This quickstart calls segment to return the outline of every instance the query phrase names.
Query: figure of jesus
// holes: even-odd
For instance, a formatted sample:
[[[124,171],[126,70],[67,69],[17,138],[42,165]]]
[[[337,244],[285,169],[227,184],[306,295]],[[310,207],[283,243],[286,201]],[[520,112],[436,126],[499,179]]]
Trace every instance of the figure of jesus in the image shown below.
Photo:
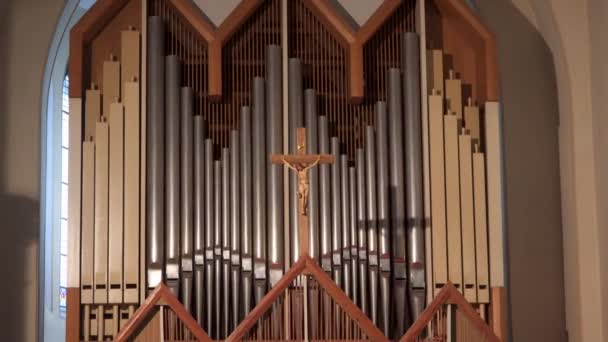
[[[303,215],[307,215],[308,196],[309,190],[308,169],[309,169],[317,165],[321,159],[321,156],[319,155],[314,162],[307,165],[305,163],[295,162],[291,163],[283,156],[283,164],[297,173],[298,185],[298,195],[300,202],[300,213]]]

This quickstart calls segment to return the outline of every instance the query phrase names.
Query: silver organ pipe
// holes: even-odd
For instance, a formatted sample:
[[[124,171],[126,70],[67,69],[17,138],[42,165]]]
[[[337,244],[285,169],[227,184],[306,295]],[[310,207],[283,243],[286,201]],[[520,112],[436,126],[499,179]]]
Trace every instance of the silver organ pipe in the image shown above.
[[[266,138],[265,129],[265,99],[264,94],[265,88],[264,79],[260,77],[256,77],[253,81],[252,139],[253,169],[252,175],[254,180],[253,185],[253,246],[255,290],[254,293],[255,299],[255,303],[259,303],[266,292],[267,286],[267,259],[266,242],[267,236],[266,227],[266,167],[268,158],[266,154],[265,143]]]
[[[253,198],[252,189],[252,141],[251,114],[250,107],[245,106],[241,108],[240,132],[241,136],[240,140],[241,146],[240,151],[242,156],[240,165],[241,207],[241,254],[242,276],[242,313],[243,317],[249,313],[253,307],[252,300],[253,276],[252,242],[253,230],[253,210],[252,202]]]
[[[240,306],[241,300],[241,270],[240,265],[241,261],[240,250],[241,233],[240,206],[241,197],[240,176],[240,145],[239,132],[233,129],[230,133],[230,227],[231,279],[231,296],[232,300],[231,313],[231,322],[232,328],[236,327],[243,317]]]
[[[332,259],[333,255],[332,236],[331,202],[330,171],[331,165],[323,164],[319,166],[319,225],[321,233],[320,236],[320,243],[321,265],[324,271],[328,273],[332,273]],[[329,131],[327,116],[323,116],[318,117],[319,139],[319,153],[326,154],[330,154]]]
[[[182,279],[180,293],[183,304],[189,312],[192,312],[193,242],[193,229],[194,225],[193,198],[194,187],[193,178],[193,162],[194,158],[193,149],[193,126],[194,122],[193,113],[193,95],[192,88],[186,87],[181,87],[181,110],[180,159],[181,175],[180,192],[181,206],[180,210],[181,230],[181,263]]]
[[[333,210],[331,215],[332,219],[332,226],[331,230],[332,242],[332,253],[333,279],[342,289],[344,285],[343,281],[342,248],[342,238],[341,231],[342,227],[341,204],[340,161],[340,152],[339,141],[337,137],[331,137],[331,154],[334,155],[336,162],[330,166],[331,174],[331,190],[332,206]]]
[[[315,167],[308,170],[309,184],[308,216],[309,218],[309,241],[310,245],[309,255],[320,263],[319,243],[320,238],[319,199],[319,168]],[[319,153],[318,122],[320,119],[317,115],[316,91],[313,89],[307,89],[304,94],[305,112],[305,122],[307,137],[307,154],[313,154]]]
[[[296,129],[304,126],[303,109],[302,67],[300,59],[293,58],[289,59],[288,78],[288,88],[289,98],[288,105],[289,119],[288,123],[289,127],[289,153],[296,154]],[[299,241],[298,234],[299,230],[298,211],[297,179],[295,173],[289,173],[289,215],[290,237],[291,244],[290,247],[290,264],[292,264],[299,258]]]

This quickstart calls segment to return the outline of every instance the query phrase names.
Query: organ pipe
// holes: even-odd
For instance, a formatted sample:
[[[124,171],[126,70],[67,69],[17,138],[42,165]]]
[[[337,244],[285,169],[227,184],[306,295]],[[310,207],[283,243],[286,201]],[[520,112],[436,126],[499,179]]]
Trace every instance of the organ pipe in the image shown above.
[[[367,197],[366,202],[368,229],[368,258],[370,275],[369,279],[370,289],[369,295],[370,299],[370,316],[375,325],[379,326],[380,321],[379,312],[380,308],[379,301],[379,266],[378,243],[378,224],[377,201],[378,195],[376,191],[377,187],[376,150],[376,134],[373,126],[367,126],[366,129],[365,163],[366,181],[366,189]]]
[[[334,208],[331,215],[332,219],[332,250],[333,278],[337,285],[343,288],[342,274],[343,276],[342,253],[342,240],[341,231],[342,227],[341,204],[340,162],[340,158],[339,141],[337,137],[331,137],[331,154],[333,154],[336,162],[330,166],[331,174],[331,186],[332,208]]]
[[[314,167],[308,170],[309,184],[308,214],[309,226],[309,237],[310,245],[309,255],[316,260],[320,262],[319,251],[319,225],[320,221],[319,216],[319,167]],[[305,122],[307,137],[307,154],[313,154],[319,153],[318,140],[318,123],[316,93],[314,89],[307,89],[305,92]]]
[[[241,222],[240,215],[241,188],[239,184],[240,180],[240,157],[239,132],[233,129],[230,133],[230,228],[230,232],[231,274],[231,296],[232,300],[231,315],[231,324],[233,328],[237,326],[243,316],[239,304],[241,300],[240,293],[241,284],[240,251]]]
[[[213,297],[215,295],[213,312],[215,317],[214,326],[212,330],[212,335],[215,339],[222,338],[223,326],[223,296],[225,295],[223,279],[222,246],[222,211],[223,207],[222,194],[222,160],[213,160],[213,201],[215,201],[214,212],[214,265],[213,269],[214,275],[214,288]]]
[[[205,147],[204,154],[205,164],[205,229],[205,294],[205,308],[206,324],[204,327],[209,334],[214,334],[214,315],[210,314],[214,311],[214,302],[216,298],[214,290],[214,226],[215,222],[214,217],[215,211],[214,206],[215,202],[214,193],[214,176],[213,153],[213,143],[211,139],[205,139]]]
[[[199,325],[203,326],[204,300],[204,245],[204,196],[205,192],[204,185],[205,170],[204,165],[203,117],[199,115],[193,117],[194,127],[193,145],[194,161],[193,179],[194,189],[194,202],[193,206],[194,216],[194,280],[195,316]]]
[[[368,293],[369,289],[368,284],[368,260],[367,256],[368,250],[368,233],[367,208],[366,177],[365,166],[366,160],[364,148],[358,148],[356,151],[356,197],[356,225],[358,237],[359,276],[359,293],[360,307],[365,314],[371,317],[369,308]]]
[[[340,169],[340,208],[341,222],[342,224],[340,228],[341,232],[342,240],[341,248],[343,261],[342,267],[343,271],[343,289],[348,296],[353,300],[352,291],[352,286],[353,282],[351,264],[351,253],[350,249],[351,245],[350,236],[350,203],[349,180],[348,156],[343,154],[338,161]]]
[[[393,336],[402,336],[405,332],[405,312],[408,307],[406,303],[406,270],[405,257],[406,247],[405,218],[406,214],[405,197],[405,191],[403,135],[403,124],[401,80],[401,70],[392,67],[388,73],[388,104],[389,140],[389,173],[390,223],[393,265],[392,269],[394,282],[393,288],[394,304],[394,327]]]
[[[303,101],[302,96],[303,92],[302,79],[302,69],[301,60],[294,58],[289,59],[288,83],[289,102],[288,100],[289,111],[289,151],[292,155],[296,153],[296,129],[303,126],[304,122],[303,115]],[[294,172],[289,174],[289,213],[290,239],[291,243],[290,250],[290,259],[292,264],[297,260],[300,254],[299,249],[299,234],[298,207],[297,178]]]
[[[420,101],[421,97],[419,77],[420,73],[420,44],[418,34],[409,32],[403,34],[402,47],[403,88],[403,95],[405,130],[405,166],[407,221],[409,284],[410,308],[415,321],[425,307],[425,288],[426,288],[424,239],[424,209],[422,167],[422,134]]]
[[[230,152],[229,148],[223,148],[221,152],[221,208],[222,246],[222,309],[221,313],[222,321],[222,329],[221,338],[227,337],[231,329],[230,323],[231,319],[230,313],[232,296],[230,292],[231,286],[230,282],[231,276],[231,235],[230,237],[231,225],[230,216],[231,212],[230,203],[231,203],[230,194],[230,183],[231,179],[230,174]]]
[[[385,335],[389,335],[391,330],[391,284],[390,236],[389,185],[389,178],[388,143],[387,139],[388,133],[387,110],[385,102],[379,101],[376,105],[376,121],[377,131],[376,137],[377,161],[376,165],[377,169],[377,211],[378,233],[378,244],[380,276],[380,285],[379,283],[380,299],[381,327]]]
[[[331,204],[330,170],[331,166],[327,164],[321,164],[319,167],[319,225],[321,233],[320,239],[321,267],[328,273],[332,272],[332,257],[333,253],[332,244],[332,233]],[[329,137],[329,133],[327,116],[321,116],[318,118],[319,132],[319,152],[322,154],[330,154]]]
[[[240,131],[241,137],[240,141],[241,145],[240,181],[241,191],[241,243],[241,259],[243,283],[242,291],[243,299],[242,311],[243,317],[252,309],[252,295],[251,290],[253,286],[253,280],[252,273],[253,269],[252,254],[253,221],[252,204],[253,197],[252,194],[252,147],[251,124],[251,114],[250,107],[244,106],[241,109]]]
[[[265,161],[268,165],[267,177],[268,201],[268,216],[269,262],[270,284],[273,285],[279,280],[283,273],[284,257],[284,241],[283,234],[284,220],[283,211],[284,207],[283,198],[283,169],[281,165],[270,164],[267,155],[283,153],[283,128],[282,97],[281,48],[277,45],[268,45],[266,49],[266,72],[267,88],[266,92],[267,118],[266,122],[267,136],[267,153]]]
[[[180,142],[181,184],[180,188],[181,200],[181,266],[182,272],[181,295],[183,304],[188,311],[192,313],[192,295],[193,247],[193,191],[194,189],[193,176],[193,96],[192,89],[188,87],[181,87],[181,127]]]
[[[358,249],[357,210],[357,195],[356,186],[357,178],[355,166],[349,166],[348,170],[349,178],[348,176],[349,184],[349,197],[348,201],[349,205],[349,211],[350,219],[349,217],[350,251],[351,257],[352,287],[352,298],[355,305],[359,306],[359,289],[358,285],[359,273]]]
[[[164,169],[165,165],[164,154],[164,113],[165,107],[164,98],[164,41],[165,29],[163,21],[160,17],[149,17],[147,24],[148,28],[147,37],[147,79],[146,88],[147,127],[146,160],[147,194],[146,217],[147,227],[146,236],[148,280],[148,288],[154,288],[162,281],[164,253],[164,238],[163,234],[164,228]]]
[[[267,283],[267,275],[266,262],[267,258],[266,251],[266,184],[265,180],[267,160],[265,145],[265,128],[264,78],[256,77],[253,81],[253,110],[252,117],[253,128],[252,139],[254,148],[252,149],[253,159],[253,189],[253,239],[255,291],[254,294],[256,303],[260,302],[266,291]]]

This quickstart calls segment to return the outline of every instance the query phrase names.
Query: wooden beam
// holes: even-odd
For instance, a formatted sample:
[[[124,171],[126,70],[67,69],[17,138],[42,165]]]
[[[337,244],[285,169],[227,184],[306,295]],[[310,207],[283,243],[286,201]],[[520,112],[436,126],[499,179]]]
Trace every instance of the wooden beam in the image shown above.
[[[376,10],[359,30],[355,31],[347,21],[343,18],[329,1],[323,0],[310,0],[302,2],[315,15],[339,42],[347,52],[348,58],[349,95],[351,103],[357,104],[363,102],[364,92],[364,84],[363,71],[364,67],[363,52],[363,48],[367,42],[390,17],[401,4],[403,0],[385,0]]]
[[[262,4],[262,0],[242,0],[223,21],[217,29],[205,18],[199,7],[190,0],[169,0],[169,4],[173,6],[181,16],[206,43],[208,50],[208,81],[209,97],[211,101],[219,101],[222,96],[222,51],[223,47],[230,39],[233,35],[250,16],[254,14],[258,7]]]
[[[66,301],[67,299],[66,312],[66,342],[80,342],[80,289],[71,287],[67,288]]]
[[[196,338],[200,342],[211,342],[212,340],[202,328],[198,324],[167,286],[161,282],[146,299],[142,305],[136,311],[116,337],[114,341],[119,342],[129,341],[141,329],[141,325],[147,320],[152,311],[156,309],[158,305],[164,305],[169,306]]]

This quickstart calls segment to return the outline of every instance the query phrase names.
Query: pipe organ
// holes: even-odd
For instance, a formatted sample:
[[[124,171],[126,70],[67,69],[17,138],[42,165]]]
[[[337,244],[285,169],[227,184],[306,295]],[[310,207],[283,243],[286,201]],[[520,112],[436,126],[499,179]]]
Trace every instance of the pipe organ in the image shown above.
[[[321,0],[242,0],[219,26],[212,25],[192,0],[99,0],[71,31],[70,88],[70,138],[75,146],[70,153],[68,341],[253,340],[274,339],[448,341],[505,340],[505,321],[500,122],[493,37],[463,3],[457,0],[385,0],[363,25],[354,27],[338,4]],[[296,173],[270,160],[283,154],[308,159],[310,167]],[[334,163],[316,165],[315,156],[328,156]]]

